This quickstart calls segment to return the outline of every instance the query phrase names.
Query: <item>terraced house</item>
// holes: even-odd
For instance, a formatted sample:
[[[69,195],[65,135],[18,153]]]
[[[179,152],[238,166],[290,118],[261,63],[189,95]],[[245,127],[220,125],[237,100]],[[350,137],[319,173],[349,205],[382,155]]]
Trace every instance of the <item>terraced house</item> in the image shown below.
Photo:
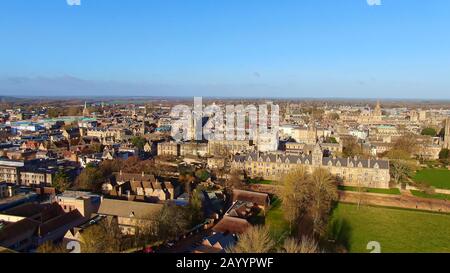
[[[232,169],[244,171],[249,177],[256,178],[261,178],[269,180],[278,180],[285,174],[299,166],[306,166],[311,173],[315,168],[321,167],[328,169],[333,176],[335,176],[338,182],[343,185],[376,188],[389,188],[390,177],[389,168],[389,161],[385,160],[373,159],[347,158],[329,157],[323,157],[323,152],[317,144],[311,154],[289,155],[285,153],[252,153],[234,156],[232,163]]]

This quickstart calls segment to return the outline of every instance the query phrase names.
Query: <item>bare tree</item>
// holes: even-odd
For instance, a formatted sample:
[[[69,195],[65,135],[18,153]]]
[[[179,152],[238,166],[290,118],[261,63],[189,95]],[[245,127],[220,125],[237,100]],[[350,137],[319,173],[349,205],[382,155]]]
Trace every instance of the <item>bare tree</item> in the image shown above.
[[[311,203],[307,209],[313,221],[313,233],[317,235],[321,235],[325,232],[327,224],[328,217],[330,213],[332,206],[333,202],[337,200],[337,186],[330,173],[327,169],[319,168],[314,170],[311,176],[311,186],[310,193]]]
[[[268,227],[262,226],[253,226],[249,228],[243,233],[238,236],[238,240],[237,244],[233,247],[227,250],[227,252],[236,253],[268,253],[272,251],[275,247],[275,243],[271,237]]]
[[[391,176],[396,184],[398,184],[406,182],[410,176],[411,176],[415,169],[414,165],[411,161],[407,160],[402,160],[398,159],[396,160],[391,160],[390,163],[390,172]]]
[[[232,192],[234,188],[235,189],[243,189],[245,186],[244,182],[240,179],[241,173],[236,171],[233,171],[228,179],[225,180],[225,185],[224,185],[227,192]]]
[[[84,253],[115,253],[120,252],[121,248],[121,242],[122,236],[119,228],[115,222],[109,219],[105,219],[99,223],[89,227],[81,233],[81,251]]]
[[[292,233],[292,228],[297,222],[304,212],[308,198],[307,189],[307,184],[309,183],[310,177],[305,167],[300,166],[289,173],[282,178],[282,187],[279,188],[278,194],[282,202],[283,213],[285,218],[289,223],[290,233]]]
[[[36,250],[37,253],[68,253],[69,250],[65,249],[61,244],[56,244],[50,241],[47,241],[38,247]]]
[[[328,170],[321,168],[315,169],[311,175],[308,173],[306,168],[302,166],[292,171],[282,179],[283,185],[280,189],[279,194],[282,201],[283,211],[285,219],[290,223],[290,231],[292,234],[292,226],[305,216],[312,217],[313,233],[317,235],[322,235],[325,230],[328,217],[332,204],[337,198],[337,185]]]
[[[137,227],[135,235],[135,247],[144,247],[150,244],[154,243],[158,241],[158,231],[157,233],[158,227],[157,221],[158,215],[156,214],[149,214],[136,220],[136,227]]]
[[[283,253],[320,253],[322,252],[319,247],[318,243],[311,237],[303,236],[301,241],[299,241],[293,238],[287,238],[284,242],[282,248],[280,252]]]
[[[158,238],[164,241],[167,240],[171,240],[175,239],[182,234],[187,231],[190,226],[191,222],[189,212],[189,208],[180,207],[173,204],[168,204],[166,203],[158,215],[157,220],[157,230]]]

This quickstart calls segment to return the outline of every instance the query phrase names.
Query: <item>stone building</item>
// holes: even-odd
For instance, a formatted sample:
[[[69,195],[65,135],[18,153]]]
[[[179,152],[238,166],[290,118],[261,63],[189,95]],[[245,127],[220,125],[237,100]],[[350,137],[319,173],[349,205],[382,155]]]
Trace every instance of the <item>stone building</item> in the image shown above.
[[[358,116],[358,123],[363,124],[378,124],[382,123],[383,119],[382,109],[379,101],[378,100],[374,110],[373,111],[363,112]]]
[[[309,154],[313,151],[316,145],[301,143],[291,142],[289,142],[285,144],[286,150],[286,154],[292,155]],[[320,147],[322,151],[326,151],[331,154],[337,154],[342,153],[343,149],[343,148],[342,144],[338,143],[319,143]]]
[[[91,137],[95,137],[101,140],[105,140],[111,138],[112,138],[117,141],[120,141],[126,139],[127,135],[131,134],[129,131],[124,128],[119,128],[111,127],[109,128],[91,128],[87,130],[86,135],[86,136]]]
[[[317,142],[318,138],[318,132],[315,126],[310,126],[307,128],[299,128],[294,130],[294,138],[296,142],[301,143],[310,144],[314,144]]]
[[[207,160],[207,166],[212,169],[220,169],[225,167],[226,161],[225,157],[217,156],[213,156],[215,157],[209,157]]]
[[[24,166],[24,162],[22,161],[1,160],[0,161],[0,180],[4,181],[8,183],[19,184],[20,182],[20,169]]]
[[[446,118],[445,125],[444,142],[443,148],[444,147],[446,149],[450,149],[450,118]]]
[[[180,155],[183,156],[205,156],[208,152],[208,145],[205,143],[185,142],[187,143],[181,143],[180,146]]]
[[[284,175],[299,166],[305,166],[311,172],[315,169],[321,167],[329,170],[331,174],[335,177],[340,184],[348,186],[359,186],[373,188],[389,188],[390,177],[389,168],[389,162],[385,160],[371,159],[324,157],[320,147],[317,143],[313,152],[308,155],[297,155],[262,153],[252,153],[245,155],[235,155],[232,162],[232,168],[238,170],[244,171],[249,176],[253,178],[261,178],[271,180],[278,180]]]
[[[153,223],[153,219],[159,212],[162,209],[163,205],[159,204],[119,200],[107,199],[105,198],[101,203],[98,211],[98,215],[103,215],[113,219],[116,221],[121,231],[125,235],[133,235],[139,232],[139,228],[146,225]]]
[[[211,155],[224,155],[233,154],[252,151],[254,148],[251,141],[247,140],[209,140],[208,143],[208,153]]]
[[[57,195],[56,200],[57,202],[66,213],[70,212],[74,210],[78,210],[82,216],[88,219],[95,213],[98,211],[101,202],[102,196],[88,192],[74,191],[67,190],[64,193]]]
[[[167,181],[159,181],[154,175],[133,173],[124,173],[120,172],[114,174],[114,178],[112,181],[105,183],[102,187],[104,192],[108,195],[120,198],[126,198],[127,200],[154,201],[163,201],[177,198],[180,193],[180,188],[178,184]]]
[[[157,152],[158,156],[179,156],[180,152],[180,148],[178,143],[174,142],[162,142],[157,144]]]
[[[29,169],[25,169],[20,172],[21,184],[22,185],[30,187],[41,186],[51,186],[53,178],[55,174],[55,171],[50,170],[43,168],[38,169],[28,168]]]

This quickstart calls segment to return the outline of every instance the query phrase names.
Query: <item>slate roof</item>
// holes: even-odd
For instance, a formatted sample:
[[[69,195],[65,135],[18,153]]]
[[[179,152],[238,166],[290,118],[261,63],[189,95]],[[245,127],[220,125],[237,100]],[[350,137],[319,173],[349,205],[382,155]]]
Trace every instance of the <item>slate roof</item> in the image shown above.
[[[213,231],[218,232],[236,234],[240,234],[245,232],[251,225],[247,220],[239,218],[227,216],[225,216],[213,227]]]
[[[213,247],[218,243],[222,249],[225,249],[235,244],[236,242],[236,240],[232,234],[226,233],[216,233],[204,239],[203,245],[208,244]]]
[[[265,193],[262,193],[249,191],[234,189],[233,192],[233,202],[238,200],[241,201],[249,202],[257,204],[257,205],[266,207],[269,203],[269,195]]]
[[[245,155],[235,155],[233,161],[243,163],[247,161],[262,162],[276,162],[292,164],[297,164],[312,165],[312,155],[294,155],[283,153],[284,154],[264,153],[260,153],[255,152]],[[329,166],[331,161],[332,166],[352,167],[375,168],[376,166],[380,169],[389,169],[389,161],[385,160],[375,159],[347,158],[340,158],[324,157],[322,160],[322,166]]]
[[[1,230],[0,235],[0,245],[7,246],[9,246],[7,242],[12,241],[16,238],[23,236],[25,234],[33,234],[38,228],[40,224],[39,222],[28,218],[19,221],[12,224],[7,225]]]
[[[28,203],[6,210],[1,213],[8,215],[12,215],[22,217],[35,217],[40,215],[41,221],[45,221],[52,218],[57,216],[63,214],[64,212],[60,206],[56,203],[48,204],[44,204]]]
[[[156,181],[156,179],[154,175],[147,174],[131,173],[114,173],[114,175],[116,179],[116,181]]]
[[[102,215],[106,215],[123,217],[128,218],[134,217],[137,218],[144,218],[150,215],[157,213],[162,209],[163,205],[161,204],[149,203],[128,201],[111,199],[103,199],[97,214]]]
[[[40,224],[39,230],[39,234],[40,236],[44,236],[52,232],[61,228],[64,228],[69,229],[81,224],[85,221],[85,219],[78,210],[74,210],[69,212],[49,220],[41,225]]]

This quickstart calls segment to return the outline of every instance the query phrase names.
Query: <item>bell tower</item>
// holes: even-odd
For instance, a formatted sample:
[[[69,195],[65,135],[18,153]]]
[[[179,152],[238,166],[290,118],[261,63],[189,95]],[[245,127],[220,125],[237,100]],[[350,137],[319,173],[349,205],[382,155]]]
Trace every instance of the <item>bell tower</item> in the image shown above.
[[[321,148],[319,144],[317,142],[312,152],[312,165],[316,166],[320,166],[322,165],[323,153]]]
[[[450,117],[447,117],[445,123],[444,139],[444,143],[443,148],[448,149],[450,149]]]

